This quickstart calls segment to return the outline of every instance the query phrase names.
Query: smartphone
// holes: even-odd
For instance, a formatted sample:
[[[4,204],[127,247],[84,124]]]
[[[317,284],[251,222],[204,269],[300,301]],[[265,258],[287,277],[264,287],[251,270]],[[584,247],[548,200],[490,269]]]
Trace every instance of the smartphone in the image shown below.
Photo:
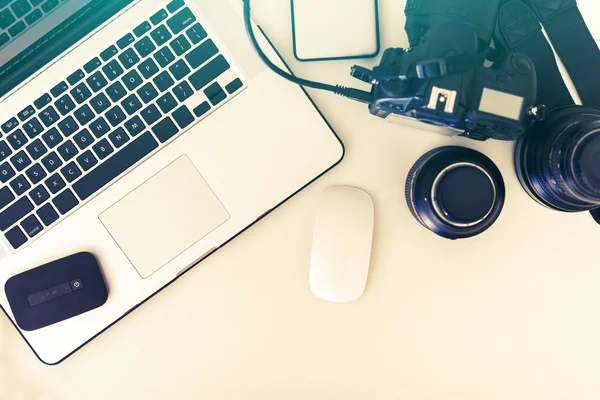
[[[369,58],[377,56],[380,50],[380,38],[378,0],[291,0],[294,55],[300,61],[317,61],[362,58]]]

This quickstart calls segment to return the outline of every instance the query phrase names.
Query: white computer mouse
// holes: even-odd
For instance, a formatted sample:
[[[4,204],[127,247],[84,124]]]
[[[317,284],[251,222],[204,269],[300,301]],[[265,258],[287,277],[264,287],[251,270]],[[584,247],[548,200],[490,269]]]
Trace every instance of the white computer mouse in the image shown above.
[[[319,200],[314,229],[309,281],[312,292],[318,297],[324,300],[334,302],[351,302],[360,298],[366,287],[370,263],[374,223],[374,207],[371,197],[362,190],[349,187],[332,187],[324,192]]]

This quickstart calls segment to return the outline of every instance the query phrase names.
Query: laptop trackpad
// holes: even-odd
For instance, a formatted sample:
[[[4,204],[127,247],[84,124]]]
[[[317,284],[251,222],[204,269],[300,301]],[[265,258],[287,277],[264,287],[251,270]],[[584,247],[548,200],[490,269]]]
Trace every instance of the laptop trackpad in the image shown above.
[[[229,214],[187,156],[182,156],[136,189],[100,215],[101,221],[136,269],[142,278],[147,278],[156,271],[229,219]]]

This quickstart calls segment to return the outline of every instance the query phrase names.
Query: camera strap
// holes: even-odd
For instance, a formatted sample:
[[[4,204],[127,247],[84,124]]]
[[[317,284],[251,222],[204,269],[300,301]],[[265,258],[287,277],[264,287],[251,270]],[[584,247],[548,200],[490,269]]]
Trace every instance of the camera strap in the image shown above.
[[[545,105],[550,109],[575,104],[569,92],[558,67],[553,50],[543,33],[539,23],[543,25],[556,51],[566,68],[584,104],[588,106],[600,109],[600,80],[597,76],[597,72],[600,68],[600,51],[583,18],[575,0],[508,0],[500,8],[497,33],[502,45],[514,52],[519,52],[527,55],[534,61],[538,78],[538,102]]]

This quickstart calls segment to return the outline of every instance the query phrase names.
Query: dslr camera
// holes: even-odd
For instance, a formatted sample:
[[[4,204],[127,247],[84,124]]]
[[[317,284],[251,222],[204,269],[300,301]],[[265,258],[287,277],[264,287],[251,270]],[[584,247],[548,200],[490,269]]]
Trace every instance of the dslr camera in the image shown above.
[[[441,129],[444,133],[463,136],[482,141],[489,139],[516,140],[524,136],[536,120],[543,119],[543,107],[536,107],[537,79],[534,63],[526,55],[518,53],[504,53],[496,48],[493,41],[501,0],[408,0],[405,11],[407,19],[405,29],[409,38],[410,48],[391,48],[385,51],[380,65],[372,70],[357,66],[352,68],[352,76],[372,85],[372,101],[369,105],[370,113],[393,122],[408,121],[419,121]]]

